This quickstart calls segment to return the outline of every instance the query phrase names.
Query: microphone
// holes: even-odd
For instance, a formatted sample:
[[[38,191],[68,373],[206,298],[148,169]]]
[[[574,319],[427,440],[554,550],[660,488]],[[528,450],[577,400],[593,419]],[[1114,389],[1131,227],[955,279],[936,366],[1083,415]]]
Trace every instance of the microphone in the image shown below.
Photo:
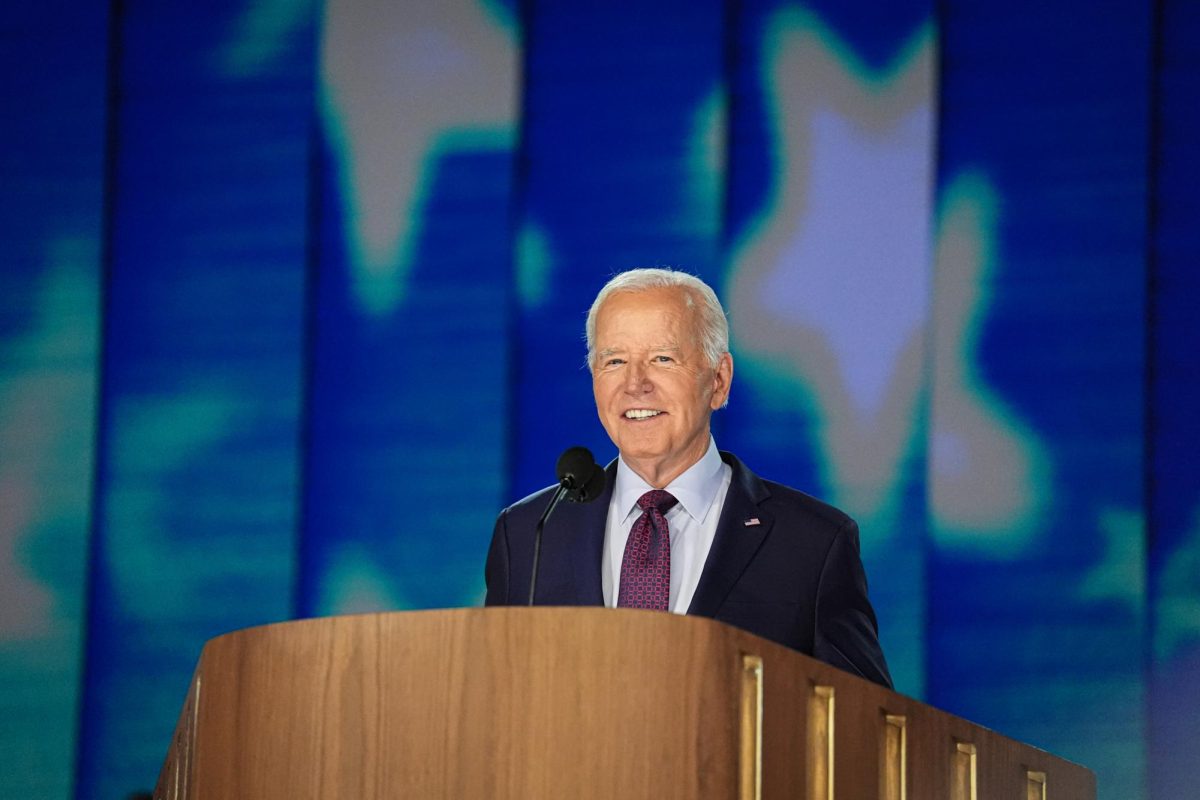
[[[563,497],[572,502],[581,503],[591,502],[604,493],[607,478],[606,471],[596,463],[593,454],[586,448],[577,446],[569,448],[561,454],[556,464],[556,473],[559,485],[553,493],[550,501],[538,522],[535,531],[533,560],[528,600],[528,605],[533,607],[537,583],[544,524]]]
[[[592,501],[602,493],[605,487],[606,475],[603,469],[596,463],[592,454],[587,448],[576,446],[568,449],[561,454],[556,465],[556,473],[561,487],[565,487],[569,501],[584,503]]]

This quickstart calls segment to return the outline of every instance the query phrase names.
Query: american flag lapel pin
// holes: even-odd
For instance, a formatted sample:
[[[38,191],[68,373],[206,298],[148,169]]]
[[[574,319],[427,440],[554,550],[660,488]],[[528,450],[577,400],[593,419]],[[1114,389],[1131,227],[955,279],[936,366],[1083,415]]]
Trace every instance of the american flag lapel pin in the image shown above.
[[[744,520],[744,526],[748,527],[757,526],[761,524],[759,518],[755,517],[751,517]]]

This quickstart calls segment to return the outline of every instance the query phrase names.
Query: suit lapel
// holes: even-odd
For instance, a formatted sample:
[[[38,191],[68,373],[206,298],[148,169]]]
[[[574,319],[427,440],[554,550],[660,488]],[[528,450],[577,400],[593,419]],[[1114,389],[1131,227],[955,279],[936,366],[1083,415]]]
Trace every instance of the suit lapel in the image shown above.
[[[574,579],[573,583],[578,593],[576,599],[579,605],[604,605],[601,569],[604,552],[604,540],[607,516],[615,481],[616,463],[615,458],[606,468],[606,486],[603,495],[590,503],[574,506],[573,523],[576,540],[571,550]]]
[[[724,600],[771,531],[774,519],[759,509],[759,504],[769,496],[769,489],[732,454],[721,452],[722,459],[732,467],[731,481],[713,542],[698,585],[687,614],[709,617],[715,616]]]

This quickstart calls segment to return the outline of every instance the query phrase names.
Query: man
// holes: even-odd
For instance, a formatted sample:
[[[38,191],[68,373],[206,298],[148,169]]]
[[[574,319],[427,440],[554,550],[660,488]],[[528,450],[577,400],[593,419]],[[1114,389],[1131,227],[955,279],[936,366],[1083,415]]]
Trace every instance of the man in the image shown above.
[[[598,605],[660,609],[709,617],[737,626],[889,687],[890,678],[877,636],[876,618],[868,599],[856,524],[842,512],[794,489],[759,478],[731,454],[718,451],[710,433],[710,415],[727,401],[733,373],[725,314],[712,290],[696,277],[671,270],[639,268],[615,276],[596,296],[585,327],[597,414],[620,454],[608,467],[606,493],[592,504],[562,504],[545,528],[536,602],[542,605]],[[498,518],[486,565],[487,605],[519,604],[527,600],[535,525],[548,501],[553,486],[505,509]]]

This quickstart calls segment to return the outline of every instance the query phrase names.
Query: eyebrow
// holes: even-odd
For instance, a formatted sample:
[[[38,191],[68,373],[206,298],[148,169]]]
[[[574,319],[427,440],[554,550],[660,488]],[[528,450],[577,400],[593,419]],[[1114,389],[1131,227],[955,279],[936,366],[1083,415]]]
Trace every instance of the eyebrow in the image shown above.
[[[648,352],[658,353],[663,352],[677,353],[681,352],[681,348],[676,345],[661,345],[648,348]],[[626,348],[606,348],[596,352],[597,358],[611,355],[622,354],[628,352]]]

